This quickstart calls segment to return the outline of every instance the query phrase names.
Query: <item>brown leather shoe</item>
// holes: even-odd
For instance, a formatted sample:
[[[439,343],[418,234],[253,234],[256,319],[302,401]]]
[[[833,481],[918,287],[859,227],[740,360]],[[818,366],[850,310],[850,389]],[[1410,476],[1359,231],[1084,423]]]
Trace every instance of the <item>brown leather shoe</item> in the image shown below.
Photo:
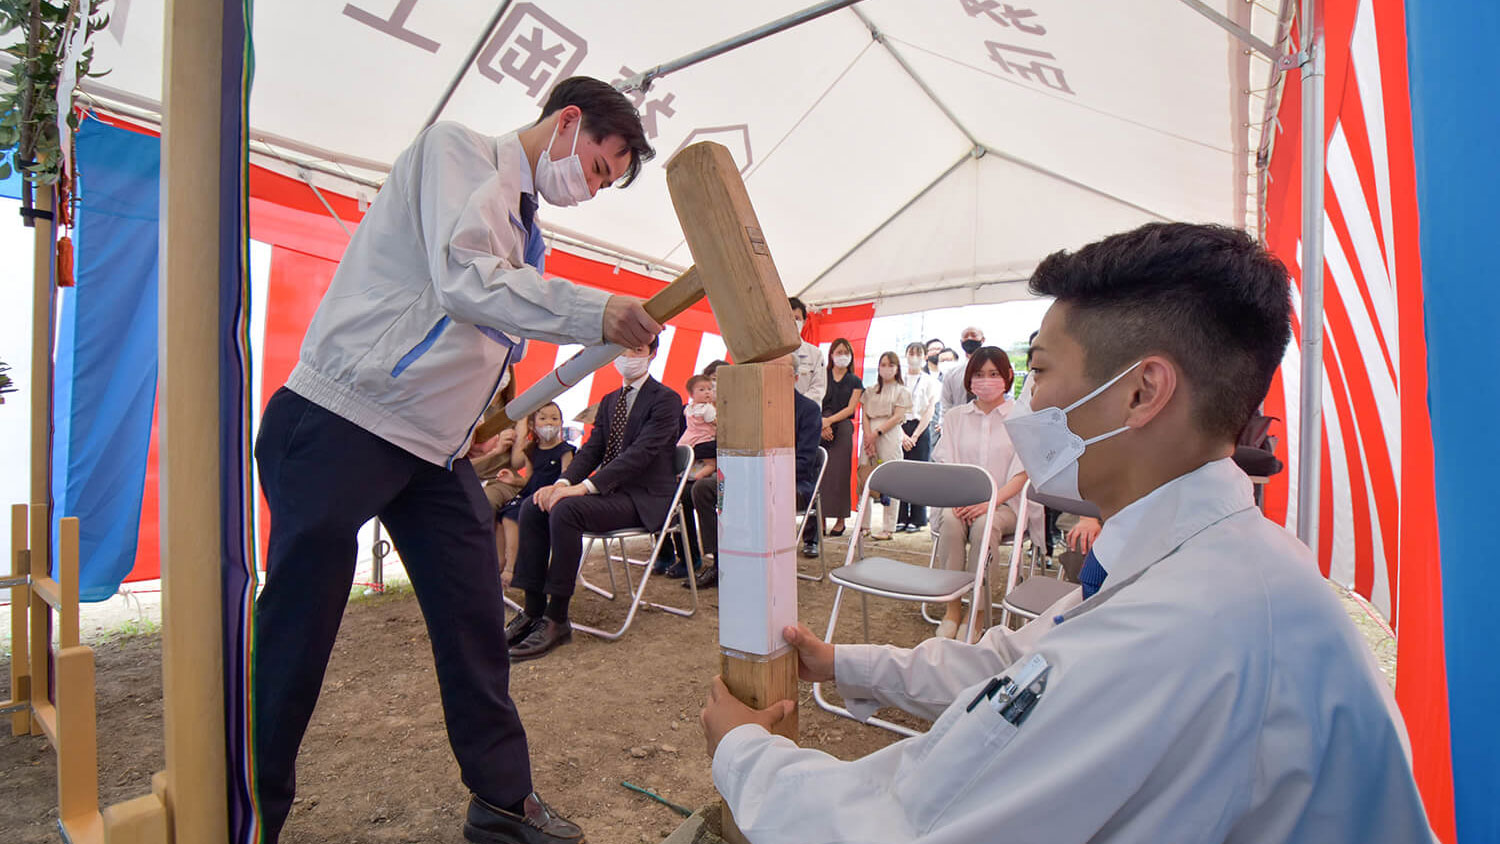
[[[568,622],[560,623],[545,617],[538,626],[518,644],[510,648],[509,657],[512,663],[520,662],[538,658],[545,655],[558,647],[571,641],[572,629]]]
[[[585,836],[578,826],[560,816],[533,792],[523,800],[524,813],[516,814],[495,806],[472,794],[464,828],[464,839],[475,844],[586,844]]]
[[[522,611],[517,613],[507,625],[505,629],[506,643],[508,648],[513,648],[522,641],[540,625],[541,619],[533,618]]]

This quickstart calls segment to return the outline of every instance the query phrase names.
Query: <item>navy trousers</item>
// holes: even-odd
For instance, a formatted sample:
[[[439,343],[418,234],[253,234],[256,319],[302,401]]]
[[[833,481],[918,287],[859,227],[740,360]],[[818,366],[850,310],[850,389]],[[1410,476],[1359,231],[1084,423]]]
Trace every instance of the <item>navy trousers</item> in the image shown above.
[[[295,797],[295,757],[316,703],[353,580],[359,527],[380,516],[402,558],[426,621],[451,746],[468,789],[494,805],[511,806],[532,791],[528,750],[523,726],[508,691],[508,652],[504,636],[504,610],[493,533],[493,511],[468,460],[456,460],[451,471],[427,462],[282,387],[268,403],[254,449],[271,516],[266,585],[255,607],[254,728],[257,791],[263,819],[263,844],[275,843]]]

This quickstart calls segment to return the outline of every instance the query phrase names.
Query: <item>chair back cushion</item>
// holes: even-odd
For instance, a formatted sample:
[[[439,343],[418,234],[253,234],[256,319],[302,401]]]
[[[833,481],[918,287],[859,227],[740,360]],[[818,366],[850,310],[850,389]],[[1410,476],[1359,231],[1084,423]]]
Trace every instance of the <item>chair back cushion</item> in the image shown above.
[[[902,460],[881,463],[870,476],[870,488],[877,494],[884,494],[918,506],[945,507],[956,507],[988,502],[992,495],[993,485],[988,475],[980,467],[964,464],[949,464]]]

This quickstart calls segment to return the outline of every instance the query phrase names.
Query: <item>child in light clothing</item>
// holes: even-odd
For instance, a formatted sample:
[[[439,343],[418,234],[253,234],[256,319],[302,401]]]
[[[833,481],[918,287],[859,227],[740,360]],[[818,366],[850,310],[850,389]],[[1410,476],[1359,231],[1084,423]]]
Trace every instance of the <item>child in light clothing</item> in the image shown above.
[[[693,480],[711,476],[716,470],[716,416],[714,382],[707,375],[694,375],[687,381],[686,388],[691,402],[683,409],[687,428],[678,441],[679,446],[693,446],[695,460],[691,475]]]

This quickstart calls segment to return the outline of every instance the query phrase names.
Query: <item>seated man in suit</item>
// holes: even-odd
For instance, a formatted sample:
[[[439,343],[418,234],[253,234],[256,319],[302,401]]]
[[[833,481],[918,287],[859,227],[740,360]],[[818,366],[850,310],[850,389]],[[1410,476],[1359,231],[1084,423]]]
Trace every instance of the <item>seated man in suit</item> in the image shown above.
[[[809,505],[819,465],[818,450],[822,428],[821,404],[793,389],[796,502],[799,509]],[[700,537],[705,555],[717,555],[717,510],[718,478],[714,475],[693,482],[690,487],[693,505],[698,521]],[[809,519],[803,538],[804,552],[809,556],[817,556],[818,519]],[[718,573],[716,565],[707,565],[698,573],[697,588],[717,586]],[[795,384],[797,377],[797,356],[793,352],[773,362],[788,367],[788,378]]]
[[[622,387],[603,396],[590,436],[555,485],[538,490],[519,513],[519,547],[512,584],[525,592],[525,607],[505,629],[512,662],[539,658],[572,639],[567,610],[574,590],[582,552],[582,534],[662,524],[670,507],[677,482],[673,456],[684,406],[677,393],[648,375],[648,367],[658,348],[654,337],[650,344],[629,349],[614,362],[623,379]]]

